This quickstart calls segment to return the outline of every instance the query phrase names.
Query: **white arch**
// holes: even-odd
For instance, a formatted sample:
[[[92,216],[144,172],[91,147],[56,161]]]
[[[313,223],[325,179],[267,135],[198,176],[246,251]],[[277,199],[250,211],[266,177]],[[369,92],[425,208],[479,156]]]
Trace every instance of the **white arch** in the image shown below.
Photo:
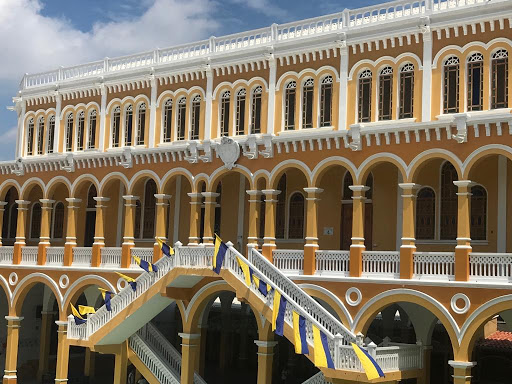
[[[250,79],[250,80],[243,79],[239,79],[233,82],[225,81],[222,82],[217,85],[213,92],[213,100],[217,100],[217,95],[220,89],[226,86],[230,87],[230,89],[234,90],[239,87],[244,86],[249,89],[252,89],[257,81],[261,81],[264,85],[266,90],[268,90],[268,85],[267,81],[263,78],[258,76]]]
[[[384,152],[382,153],[378,153],[371,156],[367,158],[362,162],[358,168],[355,173],[355,178],[354,182],[358,182],[361,173],[367,165],[371,162],[376,159],[383,158],[389,158],[393,159],[399,163],[402,168],[403,171],[407,173],[407,166],[404,160],[400,157],[396,155],[391,153]]]
[[[168,181],[175,174],[180,174],[181,172],[187,175],[191,184],[191,188],[193,185],[195,178],[191,172],[185,168],[181,167],[176,167],[178,168],[173,168],[166,172],[162,177],[158,186],[159,191],[163,190],[164,186]]]
[[[279,171],[281,169],[286,168],[286,165],[290,164],[294,164],[299,165],[299,168],[303,169],[307,172],[306,176],[308,186],[309,185],[311,184],[313,179],[312,176],[312,172],[308,166],[303,162],[299,160],[291,159],[290,159],[282,162],[281,162],[274,167],[270,173],[269,178],[269,182],[273,181],[272,180]]]
[[[339,74],[336,68],[332,66],[322,66],[316,70],[312,68],[308,68],[304,69],[298,73],[294,71],[288,71],[281,75],[276,84],[276,91],[280,90],[281,86],[283,82],[287,77],[292,76],[298,79],[304,75],[309,73],[316,77],[322,72],[326,70],[332,71],[334,75],[337,82],[339,82]]]
[[[43,180],[38,177],[31,177],[25,181],[21,189],[20,194],[20,198],[24,198],[23,196],[28,185],[34,182],[34,181],[40,186],[44,196],[45,186]]]
[[[68,298],[71,294],[76,286],[77,286],[83,281],[88,279],[91,280],[96,280],[104,283],[112,293],[117,293],[115,287],[108,280],[101,276],[95,275],[84,275],[79,278],[70,285],[67,290],[64,296],[63,295],[62,306],[63,307]]]
[[[98,111],[100,111],[100,107],[98,103],[93,101],[90,102],[86,104],[85,103],[81,103],[74,105],[69,105],[63,108],[59,117],[62,120],[64,116],[68,114],[70,111],[75,112],[76,112],[80,109],[84,109],[84,111],[87,111],[91,106],[96,107]]]
[[[68,187],[69,193],[71,193],[72,185],[68,178],[67,178],[63,176],[55,176],[45,185],[44,190],[44,196],[48,198],[48,193],[50,189],[53,185],[54,184],[60,181]]]
[[[17,180],[13,179],[7,179],[0,184],[0,190],[3,190],[5,186],[5,185],[13,183],[17,188],[18,196],[18,198],[21,198],[21,186]]]
[[[237,168],[243,170],[242,175],[243,173],[245,177],[248,173],[250,183],[253,184],[254,176],[250,170],[247,167],[237,164],[232,168]],[[210,186],[211,188],[211,183],[216,177],[219,173],[225,170],[225,168],[224,167],[220,167],[215,170],[212,174],[208,176],[207,181],[207,190]]]
[[[13,296],[13,294],[9,287],[8,281],[6,280],[4,276],[0,275],[0,284],[4,286],[5,290],[6,290],[7,302],[11,307]]]
[[[186,309],[183,313],[186,322],[188,322],[189,318],[190,312],[195,303],[202,294],[204,292],[210,288],[220,285],[224,284],[229,285],[225,280],[221,279],[210,283],[205,285],[193,296],[188,305]]]
[[[116,177],[117,176],[121,178],[125,183],[127,190],[129,189],[129,180],[124,173],[119,172],[115,171],[117,172],[113,172],[109,173],[102,178],[101,182],[99,182],[98,187],[98,193],[100,193],[105,185],[109,182],[112,177]]]
[[[449,151],[444,149],[438,148],[435,148],[424,151],[416,156],[409,164],[406,169],[406,175],[409,180],[410,176],[410,173],[415,165],[415,164],[419,162],[424,158],[431,154],[443,154],[449,157],[459,168],[462,173],[462,162],[456,155]]]
[[[352,161],[344,157],[340,156],[333,156],[324,159],[318,163],[317,164],[312,171],[312,182],[317,177],[320,170],[326,163],[333,162],[342,162],[347,164],[355,176],[357,173],[357,168]],[[338,164],[338,165],[343,166],[342,164]]]
[[[132,101],[134,105],[140,101],[141,99],[145,101],[149,107],[150,101],[148,97],[144,94],[140,94],[135,97],[131,96],[126,96],[122,99],[118,98],[113,99],[108,103],[105,111],[106,115],[109,115],[110,113],[111,108],[114,103],[118,103],[123,104],[127,101]]]
[[[161,183],[160,177],[154,171],[147,169],[148,170],[143,170],[139,171],[133,175],[129,182],[128,186],[128,190],[131,194],[133,186],[140,175],[149,175],[153,176],[155,183],[158,187]]]
[[[17,294],[23,286],[25,282],[35,277],[40,277],[45,280],[48,281],[49,285],[53,287],[57,293],[58,296],[56,298],[61,301],[59,306],[62,310],[63,301],[63,297],[58,285],[55,281],[48,276],[46,274],[37,272],[38,273],[32,273],[23,278],[16,286],[12,294],[11,302],[11,306],[13,305],[13,301]],[[52,292],[54,292],[53,289]]]
[[[98,191],[100,183],[98,179],[94,175],[90,174],[82,174],[84,175],[80,175],[77,179],[76,178],[72,184],[71,195],[71,197],[75,197],[76,189],[81,180],[84,179],[89,178],[93,180],[96,185]]]
[[[415,64],[419,70],[422,70],[423,68],[421,59],[415,54],[411,52],[406,52],[396,56],[398,57],[384,56],[380,57],[376,60],[363,59],[354,64],[351,69],[348,76],[348,81],[352,80],[355,72],[360,73],[360,69],[367,67],[376,68],[384,61],[389,61],[396,65],[400,61],[405,58],[411,58],[411,61],[415,61]]]
[[[462,173],[464,174],[466,173],[466,169],[471,161],[477,156],[481,153],[486,151],[495,149],[496,150],[502,150],[511,154],[511,159],[512,157],[512,147],[506,145],[498,144],[489,144],[478,148],[471,153],[471,154],[467,156],[464,162],[462,163],[461,168]]]

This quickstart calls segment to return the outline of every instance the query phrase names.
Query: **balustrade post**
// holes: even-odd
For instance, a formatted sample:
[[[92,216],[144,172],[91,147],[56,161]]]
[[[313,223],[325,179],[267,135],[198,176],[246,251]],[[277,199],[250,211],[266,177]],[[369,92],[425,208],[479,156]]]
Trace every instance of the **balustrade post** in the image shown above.
[[[478,364],[475,362],[464,362],[449,360],[448,363],[453,369],[454,373],[452,376],[454,380],[453,379],[453,384],[471,384],[471,380],[472,378],[471,373],[471,369]]]
[[[199,245],[200,238],[199,237],[200,233],[199,228],[201,220],[201,207],[202,193],[187,193],[191,200],[190,203],[191,208],[190,217],[190,222],[189,241],[188,245],[190,246]]]
[[[136,202],[139,198],[138,196],[128,195],[124,195],[123,198],[125,201],[125,212],[124,231],[122,247],[121,268],[129,268],[131,261],[131,248],[134,247],[134,234],[135,216],[135,212]]]
[[[319,200],[318,195],[323,192],[323,189],[312,187],[314,188],[304,188],[304,190],[307,194],[306,201],[307,201],[306,224],[306,243],[304,246],[304,262],[303,271],[304,275],[314,275],[316,268],[316,252],[319,248],[318,241],[318,202]]]
[[[41,224],[40,235],[40,240],[38,246],[38,259],[37,261],[38,265],[46,265],[46,249],[50,244],[50,236],[51,216],[51,212],[53,203],[55,203],[55,200],[45,199],[40,199],[42,206]]]
[[[274,198],[282,192],[277,190],[271,189],[267,189],[262,191],[265,195],[265,227],[264,240],[262,252],[265,257],[271,262],[273,262],[273,251],[276,247],[275,228],[276,210],[277,200],[278,199]]]
[[[365,216],[364,212],[366,199],[365,194],[369,189],[369,187],[362,185],[354,185],[349,187],[353,192],[353,204],[352,241],[350,248],[350,277],[360,277],[362,274],[362,255],[365,250],[364,237],[364,220]]]
[[[214,246],[214,237],[215,215],[215,208],[217,204],[217,198],[221,195],[218,193],[208,192],[204,192],[200,194],[205,198],[204,205],[205,203],[204,227],[203,244],[207,246]]]
[[[403,198],[402,211],[402,235],[401,239],[402,243],[400,249],[400,279],[412,279],[414,272],[414,252],[416,251],[415,240],[415,207],[416,191],[419,187],[419,185],[412,183],[400,183],[399,186],[403,191],[402,198]]]
[[[181,384],[193,384],[194,380],[194,372],[196,368],[199,357],[200,345],[200,334],[180,333],[178,334],[182,339],[182,351],[181,374]]]
[[[107,206],[103,203],[110,201],[110,198],[104,197],[92,197],[97,202],[96,207],[96,215],[95,232],[94,241],[92,249],[92,258],[91,267],[99,267],[101,263],[101,249],[105,246],[104,229],[104,211]]]
[[[167,232],[167,221],[169,204],[168,202],[172,196],[164,194],[155,194],[156,202],[156,218],[155,237],[160,238],[165,242],[168,240],[166,236]],[[155,262],[161,258],[162,254],[161,250],[156,240],[154,244],[153,255],[153,262]]]
[[[3,219],[4,215],[5,207],[8,203],[4,201],[0,201],[0,246],[3,246],[2,241],[3,223]]]
[[[249,222],[248,235],[247,250],[247,254],[249,254],[249,247],[258,249],[258,239],[259,241],[258,232],[259,228],[261,219],[260,215],[260,211],[261,199],[260,197],[263,193],[257,190],[247,190],[246,192],[249,196]]]
[[[269,336],[269,340],[256,340],[253,342],[257,345],[258,349],[257,353],[258,357],[258,365],[257,384],[266,384],[272,382],[273,360],[274,356],[274,347],[278,344],[276,341],[272,341],[273,336]]]
[[[458,199],[457,234],[457,245],[455,249],[455,281],[468,281],[470,272],[469,257],[472,250],[470,232],[470,219],[471,187],[473,183],[467,179],[453,182],[459,188],[457,193]]]
[[[55,383],[67,383],[68,379],[69,353],[69,343],[67,339],[67,331],[68,321],[57,321],[55,322],[58,326],[58,342],[57,355],[56,374]]]
[[[18,350],[20,326],[21,321],[25,318],[22,317],[10,316],[4,316],[7,321],[7,339],[6,352],[4,373],[3,380],[3,384],[17,384],[17,364]]]
[[[79,207],[79,203],[81,202],[81,199],[73,198],[65,198],[68,203],[67,212],[67,217],[66,240],[64,250],[64,266],[71,266],[73,262],[73,248],[77,246],[76,239],[76,227],[77,215],[76,213]]]
[[[22,200],[14,200],[18,205],[16,237],[16,240],[14,244],[13,257],[13,264],[20,264],[22,259],[22,249],[25,245],[26,224],[26,220],[28,208],[30,201]]]

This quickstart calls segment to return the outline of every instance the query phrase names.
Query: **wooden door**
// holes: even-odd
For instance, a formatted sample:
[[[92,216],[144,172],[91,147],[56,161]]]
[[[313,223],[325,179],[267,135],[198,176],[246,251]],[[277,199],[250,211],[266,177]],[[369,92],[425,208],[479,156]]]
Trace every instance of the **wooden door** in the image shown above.
[[[353,204],[349,203],[344,203],[346,204],[342,204],[341,225],[340,244],[340,250],[350,250],[352,231]],[[371,202],[365,205],[365,215],[364,230],[365,244],[366,250],[372,250],[372,239],[373,217],[373,211]]]

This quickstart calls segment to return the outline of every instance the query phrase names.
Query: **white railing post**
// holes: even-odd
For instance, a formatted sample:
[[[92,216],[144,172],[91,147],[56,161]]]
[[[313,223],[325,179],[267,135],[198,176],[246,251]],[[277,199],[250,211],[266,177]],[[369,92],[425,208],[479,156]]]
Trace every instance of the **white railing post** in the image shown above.
[[[369,355],[373,358],[376,359],[376,354],[377,346],[373,341],[369,343],[367,347]]]

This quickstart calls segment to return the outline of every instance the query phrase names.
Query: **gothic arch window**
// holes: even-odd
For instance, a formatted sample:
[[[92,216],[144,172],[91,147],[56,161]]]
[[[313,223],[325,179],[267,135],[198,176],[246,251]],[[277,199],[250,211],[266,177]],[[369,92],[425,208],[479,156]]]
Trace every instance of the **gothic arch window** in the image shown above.
[[[131,146],[133,142],[132,140],[133,128],[133,104],[129,104],[125,110],[125,114],[124,141],[124,145],[127,146]]]
[[[112,147],[115,148],[119,147],[120,143],[120,134],[121,114],[121,110],[120,106],[115,107],[115,108],[113,112],[112,125]]]
[[[185,136],[186,128],[185,130],[186,118],[186,97],[183,97],[179,99],[178,103],[177,124],[177,140],[185,140]]]
[[[201,96],[199,95],[195,95],[192,100],[191,121],[191,134],[190,139],[193,140],[199,140],[200,126],[200,116],[201,100]]]
[[[304,196],[300,192],[296,192],[290,197],[289,206],[288,229],[288,239],[300,239],[304,238],[304,210],[305,206],[304,201]]]
[[[353,181],[352,176],[350,172],[346,171],[345,175],[343,179],[343,185],[342,200],[350,200],[351,202],[352,196],[352,192],[349,187],[353,185]]]
[[[88,138],[87,149],[91,149],[95,148],[96,132],[97,124],[97,111],[98,110],[94,109],[90,112],[89,117],[89,121]]]
[[[66,121],[66,141],[65,143],[67,152],[71,152],[73,149],[73,132],[74,118],[73,113],[69,113],[67,116]]]
[[[441,171],[441,183],[440,187],[441,195],[441,205],[440,238],[442,240],[454,240],[457,235],[457,212],[458,208],[457,197],[457,188],[453,182],[459,178],[453,165],[449,162],[445,162],[442,166]]]
[[[314,79],[310,78],[304,82],[302,92],[302,128],[313,128],[313,113]]]
[[[424,239],[433,240],[435,236],[435,193],[433,189],[429,187],[423,187],[418,192],[416,200],[416,233],[415,235],[416,239]]]
[[[229,136],[230,110],[230,99],[231,95],[230,91],[223,92],[221,97],[220,116],[220,132],[221,136]]]
[[[283,174],[280,179],[278,183],[277,190],[281,192],[277,195],[276,214],[276,238],[280,238],[280,239],[284,238],[285,232],[285,226],[286,206],[287,184],[287,179],[286,174]]]
[[[146,103],[141,103],[138,108],[137,119],[137,145],[145,145],[145,139],[146,117]]]
[[[388,66],[381,70],[379,77],[379,120],[392,120],[392,109],[393,87],[393,69],[389,66]]]
[[[365,69],[359,76],[358,83],[358,122],[371,122],[371,115],[372,81],[372,73],[369,69]]]
[[[474,53],[468,58],[467,67],[468,76],[467,80],[468,82],[467,107],[468,111],[479,111],[483,109],[483,61],[484,59],[482,53]]]
[[[85,115],[84,111],[81,111],[78,116],[78,120],[77,141],[77,150],[79,151],[84,149],[84,141],[85,121]]]
[[[171,142],[172,138],[172,134],[171,136],[172,131],[173,103],[173,99],[169,99],[164,103],[163,120],[163,141],[167,143],[167,142]]]
[[[33,147],[34,127],[34,119],[32,118],[28,121],[27,130],[27,155],[32,155],[33,153]]]
[[[250,133],[255,134],[261,133],[261,125],[262,103],[262,86],[257,86],[252,92],[252,104],[251,125],[251,129]]]
[[[44,152],[44,118],[41,117],[38,121],[37,134],[37,154],[41,156]]]
[[[320,127],[325,127],[333,125],[332,118],[332,105],[333,77],[329,75],[329,76],[324,77],[321,83],[320,96]]]
[[[245,135],[245,116],[246,96],[247,92],[245,88],[241,88],[237,93],[236,106],[236,135]]]
[[[48,137],[47,142],[48,143],[47,152],[48,154],[53,153],[54,147],[55,124],[55,115],[53,115],[49,118],[48,123],[48,134],[47,132]]]
[[[444,68],[443,99],[444,113],[457,113],[459,110],[459,73],[460,61],[457,57],[453,56],[444,61]]]
[[[53,218],[52,223],[53,221],[52,232],[52,237],[56,239],[61,239],[65,236],[63,235],[64,229],[64,212],[65,208],[63,203],[62,202],[58,202],[54,207]]]
[[[508,108],[508,51],[504,49],[500,49],[492,55],[492,74],[491,93],[492,91],[491,100],[491,109]]]
[[[400,72],[400,98],[399,115],[399,119],[411,118],[413,117],[414,99],[414,64],[408,63],[401,67]]]
[[[157,191],[156,183],[150,178],[145,185],[144,195],[144,199],[142,227],[142,237],[146,239],[153,238],[155,230],[155,220],[156,200],[155,195]]]
[[[30,238],[35,239],[36,239],[40,238],[41,222],[42,211],[40,203],[34,203],[32,207],[31,214]]]
[[[472,240],[487,240],[487,193],[484,187],[478,185],[471,188],[471,208],[470,235]]]
[[[295,120],[296,98],[296,81],[291,81],[286,85],[285,94],[285,122],[284,126],[285,130],[295,130]]]

